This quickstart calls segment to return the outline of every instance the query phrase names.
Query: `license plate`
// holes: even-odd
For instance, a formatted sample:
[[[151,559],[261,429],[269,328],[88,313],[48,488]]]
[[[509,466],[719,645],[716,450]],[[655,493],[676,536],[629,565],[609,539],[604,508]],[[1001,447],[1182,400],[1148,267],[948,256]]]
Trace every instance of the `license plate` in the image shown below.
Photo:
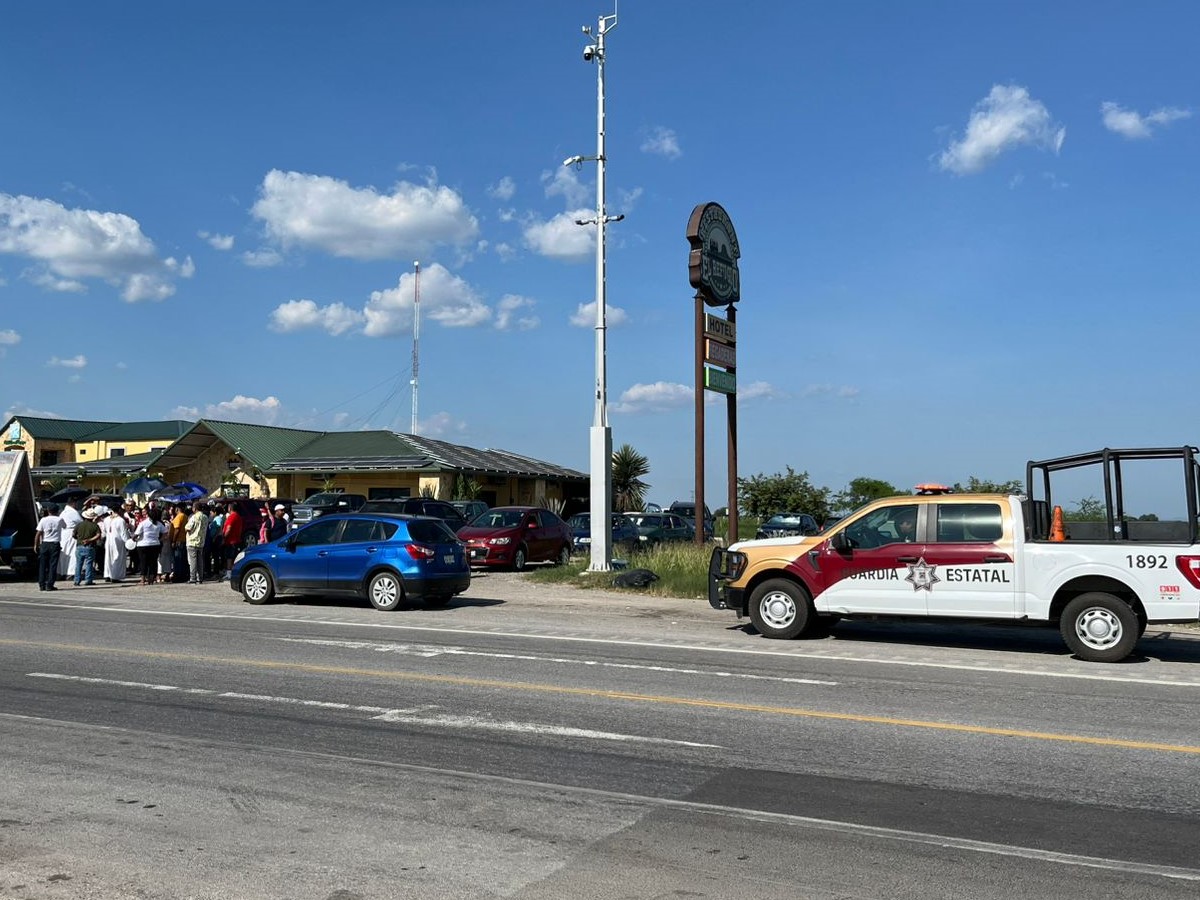
[[[479,549],[471,549],[470,554],[472,559],[478,558],[486,555],[486,551]]]
[[[22,564],[28,562],[28,558],[24,556],[13,556],[13,562]]]
[[[453,554],[447,554],[443,556],[443,562],[446,564],[451,565],[455,563],[455,558]]]

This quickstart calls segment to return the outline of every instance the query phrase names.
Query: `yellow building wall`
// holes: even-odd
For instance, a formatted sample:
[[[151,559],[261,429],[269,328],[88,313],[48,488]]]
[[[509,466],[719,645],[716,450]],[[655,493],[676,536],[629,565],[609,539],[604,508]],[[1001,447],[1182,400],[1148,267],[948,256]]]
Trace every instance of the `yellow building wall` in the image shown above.
[[[86,462],[110,458],[113,449],[123,449],[126,456],[130,456],[148,452],[157,448],[166,448],[173,443],[174,439],[159,438],[154,440],[132,440],[110,441],[103,440],[74,442],[74,457],[72,461]]]

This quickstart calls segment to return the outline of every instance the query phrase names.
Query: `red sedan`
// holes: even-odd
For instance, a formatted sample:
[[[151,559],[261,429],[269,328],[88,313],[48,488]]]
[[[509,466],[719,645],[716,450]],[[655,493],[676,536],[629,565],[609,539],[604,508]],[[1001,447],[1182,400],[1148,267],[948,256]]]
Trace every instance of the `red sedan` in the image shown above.
[[[559,565],[570,561],[572,536],[569,528],[560,517],[548,509],[525,506],[493,507],[457,532],[457,538],[467,545],[470,565],[474,567],[485,566],[505,566],[521,572],[529,562],[549,561]]]

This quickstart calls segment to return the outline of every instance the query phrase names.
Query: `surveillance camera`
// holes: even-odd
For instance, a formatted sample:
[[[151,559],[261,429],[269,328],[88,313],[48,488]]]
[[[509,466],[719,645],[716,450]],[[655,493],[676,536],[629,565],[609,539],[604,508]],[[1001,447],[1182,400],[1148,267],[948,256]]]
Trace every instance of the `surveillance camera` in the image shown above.
[[[577,165],[583,162],[584,158],[580,155],[576,155],[567,158],[563,161],[563,165],[568,167],[573,165]]]
[[[583,50],[583,59],[586,61],[592,61],[596,52],[596,47],[593,45],[587,45]]]

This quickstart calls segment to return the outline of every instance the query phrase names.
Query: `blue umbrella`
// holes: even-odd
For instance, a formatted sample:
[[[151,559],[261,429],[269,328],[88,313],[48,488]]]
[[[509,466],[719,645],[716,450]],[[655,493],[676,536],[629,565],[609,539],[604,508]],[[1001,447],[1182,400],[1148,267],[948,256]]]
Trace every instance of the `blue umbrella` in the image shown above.
[[[159,490],[165,489],[169,486],[161,479],[143,476],[133,480],[127,484],[122,489],[122,493],[126,495],[145,494],[149,494]]]
[[[153,499],[162,500],[169,502],[188,502],[201,499],[208,494],[208,490],[199,484],[188,482],[182,482],[157,490],[153,495]]]

